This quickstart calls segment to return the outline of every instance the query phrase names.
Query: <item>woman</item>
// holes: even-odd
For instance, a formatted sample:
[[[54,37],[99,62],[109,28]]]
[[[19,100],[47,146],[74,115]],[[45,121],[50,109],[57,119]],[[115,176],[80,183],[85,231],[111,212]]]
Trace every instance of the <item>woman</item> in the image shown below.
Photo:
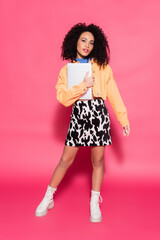
[[[65,36],[62,46],[62,58],[66,60],[69,59],[71,63],[78,63],[82,64],[88,62],[92,64],[92,74],[89,78],[87,71],[82,82],[67,90],[67,63],[61,68],[56,86],[58,101],[67,107],[73,104],[72,109],[72,114],[63,152],[60,160],[54,172],[51,180],[49,184],[45,195],[42,201],[37,208],[35,214],[37,216],[43,216],[47,214],[48,209],[53,208],[54,204],[53,196],[70,165],[72,164],[78,150],[81,146],[91,146],[91,159],[93,168],[92,177],[92,184],[90,204],[90,222],[99,222],[102,220],[102,216],[99,205],[102,200],[100,193],[104,172],[104,168],[103,161],[105,146],[112,144],[110,133],[110,121],[109,114],[104,102],[105,98],[109,100],[118,120],[123,128],[123,135],[128,136],[130,131],[130,127],[127,115],[127,111],[125,107],[114,79],[111,67],[109,66],[110,52],[108,42],[105,35],[100,27],[93,24],[87,25],[84,23],[80,23],[73,26],[69,32]],[[92,100],[84,99],[79,99],[90,87],[92,90]]]

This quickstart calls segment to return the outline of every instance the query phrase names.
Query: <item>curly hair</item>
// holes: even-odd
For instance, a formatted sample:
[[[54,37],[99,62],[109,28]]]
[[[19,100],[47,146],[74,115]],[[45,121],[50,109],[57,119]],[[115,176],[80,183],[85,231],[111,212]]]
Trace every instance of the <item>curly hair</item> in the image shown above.
[[[77,42],[80,36],[83,32],[87,31],[92,33],[94,37],[94,46],[91,52],[87,57],[88,58],[93,58],[93,59],[100,67],[103,66],[103,67],[109,63],[110,59],[110,50],[107,39],[104,32],[103,31],[99,26],[92,24],[88,25],[88,26],[84,23],[78,23],[72,27],[70,31],[66,34],[62,44],[62,48],[61,57],[65,60],[70,59],[73,63],[73,60],[76,60],[77,52]]]

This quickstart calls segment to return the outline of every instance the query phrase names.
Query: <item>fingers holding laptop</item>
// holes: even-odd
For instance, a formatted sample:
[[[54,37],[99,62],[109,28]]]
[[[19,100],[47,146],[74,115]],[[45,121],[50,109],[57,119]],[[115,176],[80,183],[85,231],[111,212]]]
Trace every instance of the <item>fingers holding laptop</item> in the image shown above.
[[[88,88],[93,86],[94,82],[94,76],[90,76],[89,78],[88,74],[89,76],[89,72],[90,71],[86,72],[85,76],[83,81],[84,81],[86,87]]]

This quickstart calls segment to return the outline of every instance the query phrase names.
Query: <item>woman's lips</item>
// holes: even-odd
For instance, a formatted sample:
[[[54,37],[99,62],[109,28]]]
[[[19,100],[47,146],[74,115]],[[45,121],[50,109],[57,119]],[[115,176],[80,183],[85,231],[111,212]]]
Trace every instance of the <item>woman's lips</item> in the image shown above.
[[[83,49],[84,52],[87,53],[88,53],[88,50],[87,49]]]

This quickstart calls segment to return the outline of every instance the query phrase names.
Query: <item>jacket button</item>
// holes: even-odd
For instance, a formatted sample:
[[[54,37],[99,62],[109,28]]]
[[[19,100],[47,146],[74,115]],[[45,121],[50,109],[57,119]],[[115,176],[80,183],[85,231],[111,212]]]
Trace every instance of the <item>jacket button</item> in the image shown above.
[[[99,95],[99,93],[96,94]]]
[[[95,73],[95,71],[92,72]]]

